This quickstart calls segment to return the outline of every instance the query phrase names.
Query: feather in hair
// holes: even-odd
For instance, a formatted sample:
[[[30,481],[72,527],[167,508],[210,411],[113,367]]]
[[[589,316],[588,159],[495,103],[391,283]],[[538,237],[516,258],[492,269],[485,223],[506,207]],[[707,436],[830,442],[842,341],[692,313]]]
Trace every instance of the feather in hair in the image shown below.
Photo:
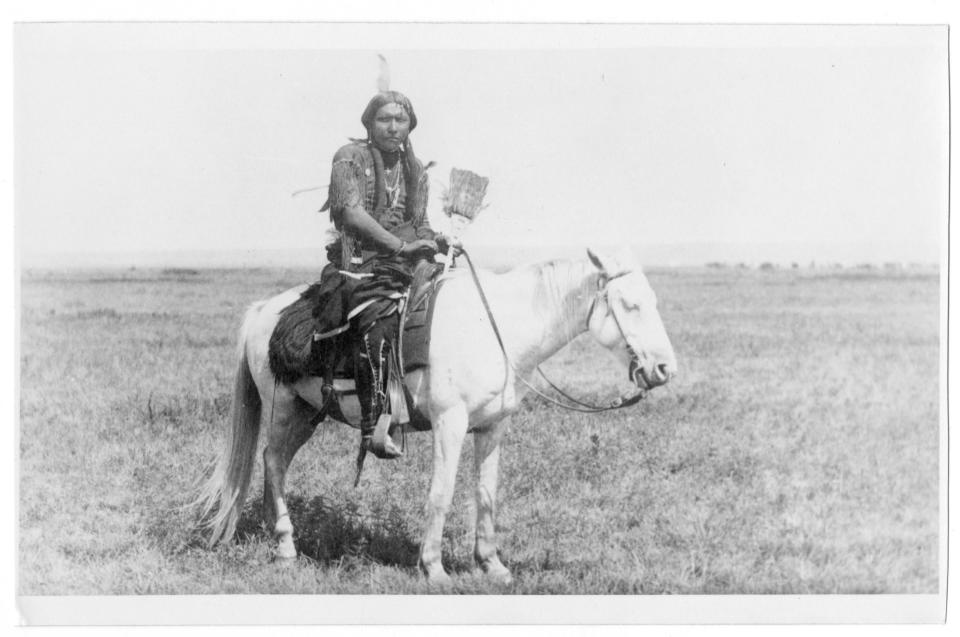
[[[388,63],[386,59],[382,54],[377,54],[380,61],[379,72],[377,80],[377,88],[379,92],[385,92],[389,90],[390,82],[390,71]]]

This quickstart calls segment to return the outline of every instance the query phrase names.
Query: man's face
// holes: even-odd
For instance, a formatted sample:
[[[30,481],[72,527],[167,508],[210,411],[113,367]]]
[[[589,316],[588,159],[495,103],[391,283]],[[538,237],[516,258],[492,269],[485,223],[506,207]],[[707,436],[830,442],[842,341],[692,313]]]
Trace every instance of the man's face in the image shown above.
[[[381,151],[390,152],[396,152],[406,139],[410,130],[410,119],[405,110],[399,104],[391,103],[383,106],[378,110],[375,116],[371,133],[373,142]]]

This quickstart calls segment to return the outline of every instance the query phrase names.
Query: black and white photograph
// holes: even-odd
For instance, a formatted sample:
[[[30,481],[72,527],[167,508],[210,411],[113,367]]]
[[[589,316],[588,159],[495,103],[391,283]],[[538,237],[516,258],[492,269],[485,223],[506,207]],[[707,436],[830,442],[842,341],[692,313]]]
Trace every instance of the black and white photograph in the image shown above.
[[[15,594],[26,624],[331,623],[669,623],[943,622],[945,613],[947,528],[947,284],[950,160],[949,27],[945,24],[647,24],[288,22],[65,22],[13,24],[17,410]],[[269,610],[299,600],[295,617]]]

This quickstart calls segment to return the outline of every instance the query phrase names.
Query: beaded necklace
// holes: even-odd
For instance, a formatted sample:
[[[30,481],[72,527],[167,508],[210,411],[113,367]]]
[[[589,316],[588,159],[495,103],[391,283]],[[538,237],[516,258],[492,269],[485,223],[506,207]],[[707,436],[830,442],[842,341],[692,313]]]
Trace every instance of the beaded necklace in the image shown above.
[[[387,208],[395,208],[399,199],[402,170],[402,162],[398,161],[392,169],[384,168],[384,183],[387,199]],[[391,172],[393,184],[389,182]]]

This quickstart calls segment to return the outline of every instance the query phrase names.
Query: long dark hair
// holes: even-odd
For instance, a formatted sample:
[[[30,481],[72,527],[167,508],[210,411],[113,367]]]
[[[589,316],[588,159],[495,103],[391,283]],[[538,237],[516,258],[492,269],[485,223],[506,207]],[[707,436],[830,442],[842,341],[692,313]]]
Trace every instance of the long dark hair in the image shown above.
[[[386,206],[386,199],[383,158],[381,152],[372,142],[372,130],[377,110],[388,104],[397,104],[404,110],[410,119],[410,125],[408,136],[400,150],[405,177],[406,208],[409,212],[418,210],[420,192],[421,166],[415,155],[409,135],[416,127],[418,122],[412,103],[404,94],[398,91],[382,91],[374,96],[369,102],[361,116],[361,122],[367,131],[367,143],[374,159],[375,175],[375,190],[374,207],[377,214],[382,213]]]

